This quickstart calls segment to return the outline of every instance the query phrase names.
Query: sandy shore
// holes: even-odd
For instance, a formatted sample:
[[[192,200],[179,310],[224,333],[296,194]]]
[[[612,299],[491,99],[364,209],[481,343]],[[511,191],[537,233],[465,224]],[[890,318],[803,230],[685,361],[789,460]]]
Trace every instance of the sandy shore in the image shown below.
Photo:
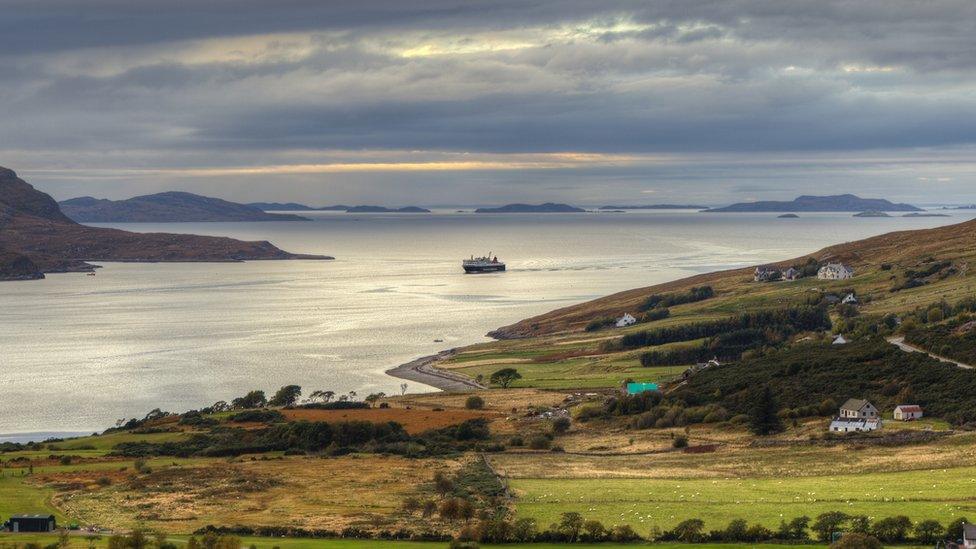
[[[388,375],[402,379],[422,383],[434,387],[446,392],[465,392],[486,389],[488,388],[466,377],[436,368],[435,363],[455,355],[456,351],[452,349],[433,355],[422,357],[387,371]]]

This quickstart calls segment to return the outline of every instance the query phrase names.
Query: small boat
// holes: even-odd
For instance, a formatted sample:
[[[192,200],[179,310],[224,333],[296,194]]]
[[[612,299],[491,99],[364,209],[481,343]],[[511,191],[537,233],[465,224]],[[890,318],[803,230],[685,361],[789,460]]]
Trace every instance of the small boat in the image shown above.
[[[87,276],[96,276],[96,272],[95,271],[91,271],[87,273]]]
[[[505,263],[498,260],[497,256],[493,256],[490,252],[487,256],[476,258],[472,255],[470,259],[462,261],[462,266],[465,272],[470,274],[475,273],[500,272],[505,271],[506,267]]]

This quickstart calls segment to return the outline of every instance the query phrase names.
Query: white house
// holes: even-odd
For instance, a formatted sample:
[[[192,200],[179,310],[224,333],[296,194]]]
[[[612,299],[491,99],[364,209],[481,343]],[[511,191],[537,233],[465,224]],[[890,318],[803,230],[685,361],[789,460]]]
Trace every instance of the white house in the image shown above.
[[[779,280],[782,278],[782,271],[777,267],[769,265],[755,267],[754,276],[754,282],[769,282]]]
[[[820,268],[818,272],[818,279],[825,280],[840,280],[851,279],[854,275],[854,270],[845,265],[838,263],[830,263]]]
[[[791,267],[784,273],[784,278],[789,281],[795,281],[801,279],[801,272],[795,268]]]
[[[637,323],[637,319],[629,313],[626,313],[616,321],[616,327],[625,327],[633,325]]]
[[[851,304],[855,305],[859,303],[857,298],[854,293],[850,293],[845,297],[843,298],[842,303],[845,304]]]
[[[865,399],[852,399],[847,400],[840,408],[839,417],[847,419],[868,419],[880,417],[877,408]]]
[[[844,345],[848,343],[848,341],[842,336],[844,335],[839,335],[833,340],[832,345]]]
[[[894,413],[893,415],[895,420],[906,421],[914,420],[923,417],[923,411],[921,407],[917,405],[899,405],[894,409]]]

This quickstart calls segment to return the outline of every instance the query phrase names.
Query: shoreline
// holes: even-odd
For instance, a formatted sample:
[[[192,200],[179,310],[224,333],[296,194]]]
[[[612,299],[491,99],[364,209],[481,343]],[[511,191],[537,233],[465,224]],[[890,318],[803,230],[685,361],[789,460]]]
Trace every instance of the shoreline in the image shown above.
[[[464,376],[436,368],[435,363],[450,357],[457,353],[457,349],[449,349],[433,355],[424,356],[391,369],[384,371],[387,375],[404,380],[422,383],[447,393],[467,392],[489,388]]]

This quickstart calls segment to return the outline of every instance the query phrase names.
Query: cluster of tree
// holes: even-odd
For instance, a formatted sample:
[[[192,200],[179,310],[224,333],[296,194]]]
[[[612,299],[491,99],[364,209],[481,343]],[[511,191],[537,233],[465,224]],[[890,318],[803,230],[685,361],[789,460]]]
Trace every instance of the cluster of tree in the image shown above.
[[[976,298],[968,298],[951,305],[944,301],[916,310],[904,321],[902,329],[908,342],[923,348],[930,352],[966,363],[976,363],[976,316]]]
[[[228,421],[240,423],[248,422],[273,423],[284,422],[286,417],[277,410],[271,409],[251,409],[236,413],[228,417]]]
[[[490,383],[506,388],[516,381],[522,378],[521,374],[514,368],[503,368],[491,374],[489,378]]]
[[[624,543],[640,541],[644,539],[628,525],[606,527],[600,521],[584,519],[579,513],[569,512],[561,514],[559,522],[551,524],[547,529],[541,531],[533,518],[524,518],[512,521],[503,517],[485,518],[466,526],[460,530],[453,547],[471,547],[464,542],[475,542],[499,544],[506,543],[572,543],[583,542],[588,543],[611,542]]]
[[[235,456],[251,453],[263,453],[275,451],[325,453],[329,455],[339,455],[356,452],[387,453],[412,456],[443,455],[476,448],[480,443],[489,439],[490,435],[486,420],[479,418],[465,421],[457,425],[429,431],[415,436],[408,434],[398,422],[376,423],[363,421],[325,422],[299,422],[275,424],[263,429],[218,428],[206,433],[200,433],[183,440],[155,443],[145,441],[120,443],[113,448],[113,454],[127,457],[166,456],[188,457],[193,456]]]
[[[797,278],[816,277],[822,265],[822,263],[809,256],[805,262],[791,265],[791,267],[797,271]]]
[[[449,541],[451,537],[442,533],[431,530],[427,530],[418,532],[404,529],[373,531],[354,526],[347,527],[341,530],[315,529],[308,529],[295,527],[273,526],[265,526],[253,527],[240,525],[231,527],[209,525],[195,531],[194,536],[216,535],[221,536],[251,536],[277,538],[328,539],[364,539],[403,540],[433,542],[440,542]]]
[[[726,344],[733,345],[749,344],[757,340],[780,340],[791,334],[803,331],[827,330],[832,326],[825,306],[800,305],[791,307],[745,312],[730,318],[716,321],[695,323],[638,332],[626,335],[607,345],[607,350],[624,350],[722,336],[726,337]]]
[[[633,416],[629,426],[634,429],[669,428],[702,423],[715,423],[730,420],[732,415],[721,406],[710,404],[702,406],[688,406],[685,401],[679,399],[665,398],[660,391],[646,391],[631,395],[619,395],[608,397],[601,405],[588,405],[578,408],[576,419],[583,422],[599,418],[607,418],[617,416]]]
[[[962,538],[963,525],[968,521],[964,518],[958,518],[945,527],[936,520],[924,520],[914,523],[906,516],[898,516],[882,518],[871,521],[869,517],[862,515],[850,515],[837,511],[822,513],[813,521],[807,516],[798,517],[788,521],[783,520],[775,531],[760,524],[749,525],[745,520],[737,519],[730,522],[725,529],[706,531],[704,521],[694,518],[683,521],[672,529],[655,536],[656,541],[678,541],[692,543],[731,543],[775,541],[807,541],[811,539],[811,535],[821,542],[832,542],[838,534],[857,534],[871,537],[886,543],[896,543],[915,542],[929,545],[941,540],[958,540]]]
[[[947,260],[938,260],[930,257],[922,261],[921,264],[911,269],[906,269],[904,273],[904,279],[900,280],[896,277],[892,275],[892,279],[896,280],[895,284],[891,287],[890,291],[894,292],[923,286],[935,280],[942,280],[959,272],[952,262]]]
[[[709,286],[692,287],[688,292],[657,294],[649,296],[637,309],[641,312],[649,311],[653,309],[666,308],[683,304],[698,302],[714,297],[715,294],[713,288]]]
[[[806,342],[787,348],[769,350],[744,359],[733,368],[712,368],[701,371],[669,395],[669,399],[684,402],[685,406],[720,405],[734,414],[751,414],[756,406],[756,388],[768,387],[779,407],[797,411],[823,410],[824,402],[841,402],[852,397],[869,399],[882,410],[907,402],[922,405],[928,414],[945,419],[956,425],[976,422],[976,404],[970,396],[976,392],[976,379],[970,372],[939,361],[920,353],[905,353],[881,339],[871,339],[838,346],[815,342]]]

